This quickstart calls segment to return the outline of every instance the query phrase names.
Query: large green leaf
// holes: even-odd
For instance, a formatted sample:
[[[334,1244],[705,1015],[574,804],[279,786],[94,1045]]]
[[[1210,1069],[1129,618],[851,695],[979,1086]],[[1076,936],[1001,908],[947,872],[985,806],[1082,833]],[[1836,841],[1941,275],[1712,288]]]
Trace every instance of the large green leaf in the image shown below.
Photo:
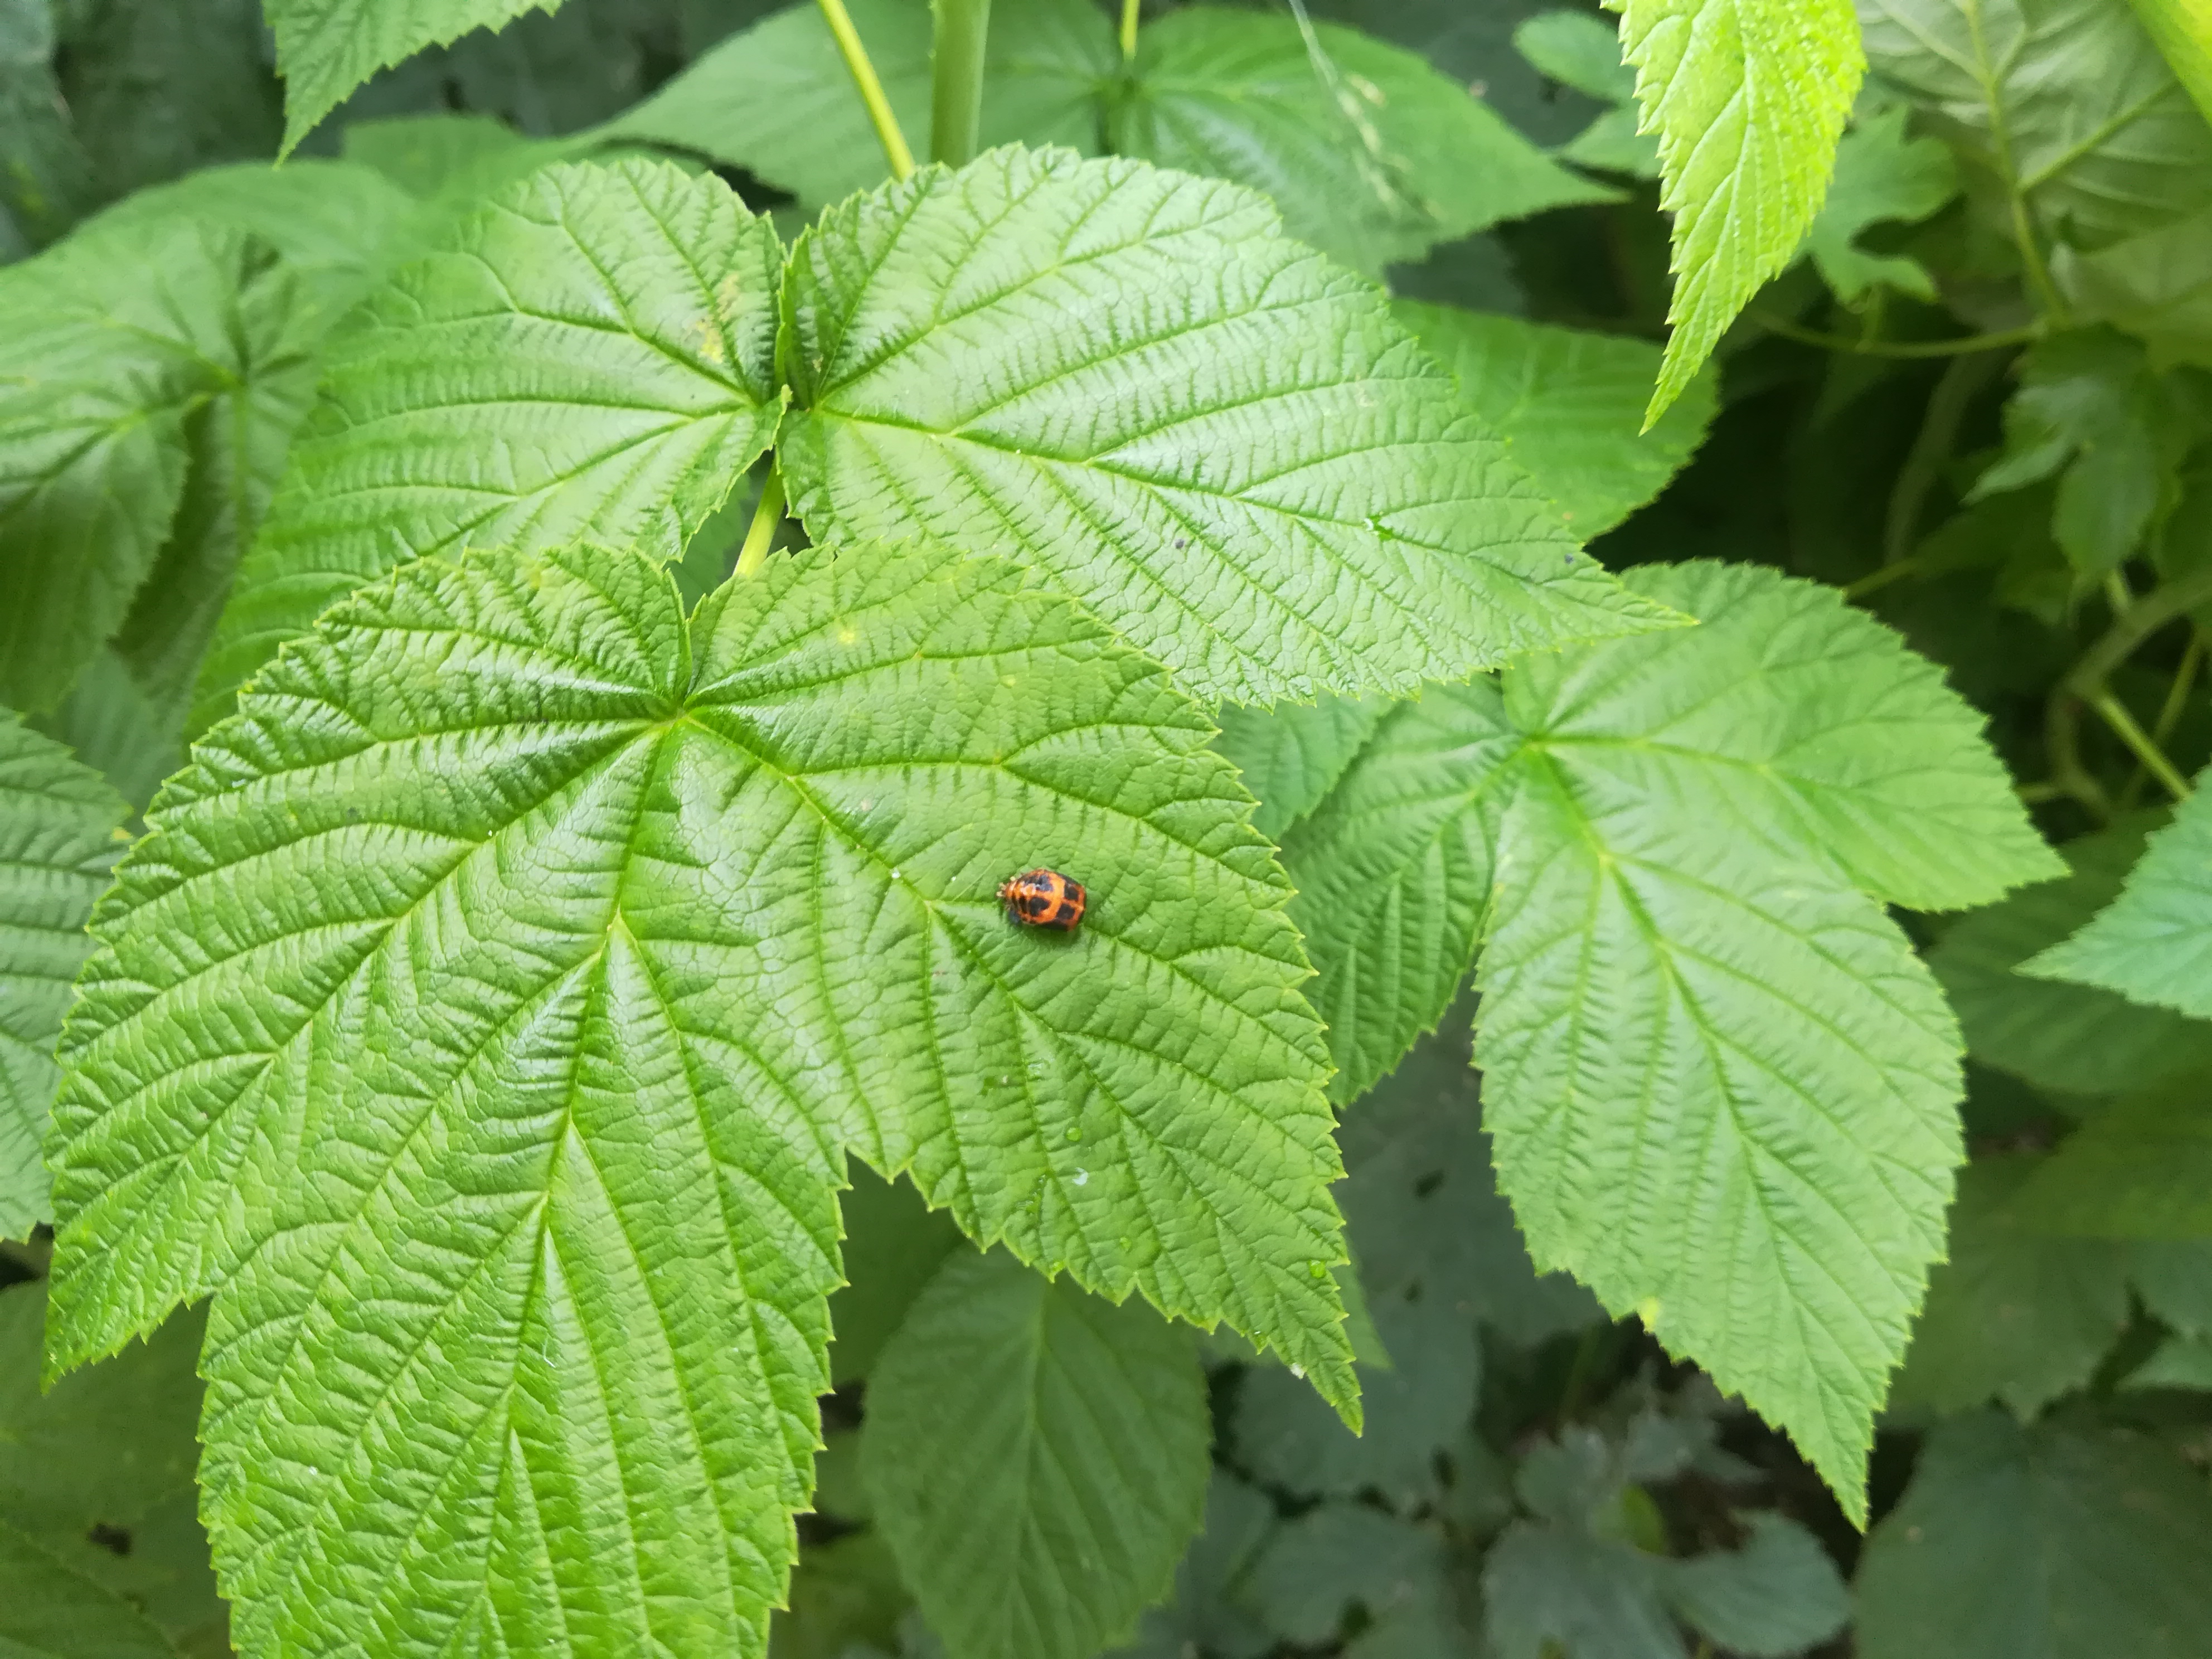
[[[1401,300],[1394,313],[1454,373],[1468,407],[1509,439],[1512,456],[1559,507],[1562,519],[1577,537],[1593,538],[1614,526],[1659,492],[1700,444],[1717,404],[1717,375],[1699,374],[1647,432],[1641,429],[1644,409],[1661,360],[1660,349],[1643,340],[1528,323],[1517,319]]]
[[[744,168],[817,209],[878,184],[889,175],[888,164],[845,62],[814,0],[802,0],[721,44],[643,102],[594,133],[601,141],[653,142]],[[1121,76],[1122,66],[1108,18],[1091,0],[1021,0],[991,15],[981,130],[982,143],[1065,144],[1091,153],[1100,142],[1100,89]],[[848,0],[848,8],[902,131],[917,154],[928,154],[931,125],[931,9],[926,0]]]
[[[118,831],[131,810],[102,778],[53,741],[24,727],[15,714],[0,709],[0,1237],[21,1239],[48,1216],[46,1175],[40,1159],[40,1143],[60,1074],[52,1059],[72,981],[92,945],[84,928],[122,847]]]
[[[2203,1566],[2212,1548],[2212,1497],[2201,1472],[2144,1436],[2062,1422],[2024,1429],[1997,1413],[1984,1413],[1942,1426],[1929,1440],[1905,1498],[1870,1536],[1856,1578],[1857,1652],[1864,1659],[2019,1659],[2028,1654],[2048,1659],[2196,1659],[2212,1618],[2212,1583]]]
[[[2106,1107],[2063,1144],[2038,1172],[2033,1190],[2037,1224],[2051,1231],[2105,1237],[2185,1241],[2212,1237],[2212,1093],[2200,1077],[2191,1077]]]
[[[278,70],[284,78],[286,117],[283,150],[288,153],[348,95],[377,72],[431,46],[449,43],[478,27],[496,29],[533,9],[552,10],[561,0],[265,0],[266,15],[276,41]]]
[[[1702,564],[1631,574],[1631,587],[1704,619],[1698,629],[1601,646],[1507,671],[1504,699],[1494,686],[1439,687],[1391,712],[1333,794],[1285,839],[1285,859],[1302,891],[1293,911],[1311,944],[1344,1099],[1367,1087],[1443,1012],[1470,963],[1498,875],[1497,848],[1506,802],[1523,779],[1548,777],[1548,757],[1613,801],[1647,803],[1620,823],[1621,834],[1680,843],[1692,866],[1733,847],[1769,846],[1790,860],[1828,864],[1871,895],[1927,908],[1984,902],[2055,868],[1979,735],[1980,719],[1890,631],[1843,605],[1834,592],[1748,568]],[[1559,850],[1541,839],[1512,849],[1522,875]]]
[[[1205,1383],[1191,1337],[1137,1302],[1115,1306],[997,1254],[955,1255],[927,1289],[884,1352],[869,1388],[861,1455],[876,1516],[933,1630],[960,1659],[1086,1659],[1129,1632],[1139,1613],[1166,1589],[1186,1542],[1199,1528],[1206,1491],[1210,1431]]]
[[[2021,1189],[2037,1176],[2039,1159],[2025,1155],[1978,1159],[1964,1170],[1951,1212],[1947,1260],[1936,1268],[1891,1400],[1895,1406],[1957,1413],[1995,1399],[2028,1419],[2061,1395],[2087,1383],[2128,1320],[2128,1251],[2120,1243],[2048,1236],[2034,1230],[2038,1204]]]
[[[343,605],[257,680],[167,791],[96,924],[48,1147],[59,1218],[51,1366],[92,1357],[211,1290],[204,1501],[247,1658],[338,1651],[360,1640],[493,1640],[533,1650],[760,1653],[812,1468],[845,1149],[914,1181],[969,1231],[1117,1300],[1138,1289],[1165,1311],[1273,1344],[1348,1410],[1353,1385],[1329,1263],[1341,1258],[1321,1035],[1296,989],[1306,973],[1279,872],[1205,720],[1152,665],[1003,567],[922,550],[854,547],[778,561],[684,616],[649,556],[596,549],[418,561]],[[1005,873],[1041,861],[1073,872],[1093,895],[1079,933],[1044,935],[1006,922],[993,894]]]
[[[2021,964],[2019,972],[2046,978],[2075,981],[2115,991],[2138,1003],[2171,1008],[2201,1020],[2212,1019],[2212,780],[2200,778],[2197,792],[2179,805],[2171,823],[2150,835],[2118,897],[2076,933]]]
[[[1625,592],[1575,548],[1500,438],[1459,411],[1454,386],[1390,319],[1380,292],[1282,236],[1275,212],[1250,191],[1123,161],[1085,162],[1066,153],[998,150],[957,173],[933,168],[830,213],[793,250],[787,275],[779,363],[795,391],[781,459],[794,504],[818,540],[935,534],[1008,553],[1047,574],[1134,644],[1163,657],[1198,695],[1252,702],[1459,676],[1523,650],[1667,624],[1668,614]]]
[[[1352,29],[1254,11],[1194,5],[1169,11],[1142,31],[1128,90],[1106,100],[1109,149],[1188,172],[1228,179],[1266,192],[1280,205],[1289,234],[1369,274],[1498,222],[1570,204],[1613,199],[1615,192],[1553,162],[1462,85],[1411,53]]]
[[[236,687],[331,604],[411,556],[471,545],[560,546],[581,538],[641,544],[672,558],[771,439],[781,412],[771,358],[779,250],[773,231],[713,177],[692,178],[668,164],[555,167],[514,184],[366,304],[327,353],[319,405],[305,427],[260,539],[246,561],[200,680],[195,727],[220,717]]]
[[[184,220],[85,234],[0,275],[0,304],[10,313],[11,332],[0,344],[0,572],[11,599],[0,618],[0,699],[35,709],[54,705],[104,640],[125,625],[121,649],[157,685],[189,678],[241,546],[264,501],[287,438],[310,394],[314,319],[298,307],[296,284],[263,245],[237,232]]]
[[[2155,819],[2141,818],[2069,843],[2062,849],[2072,871],[2065,878],[2036,884],[1948,929],[1928,958],[1957,1013],[1972,1056],[2043,1088],[2080,1095],[2121,1094],[2212,1065],[2212,1025],[2162,1008],[2146,1007],[2103,988],[2026,975],[2021,966],[2076,933],[2117,899]]]
[[[1858,0],[1869,61],[1875,74],[1909,94],[1939,123],[2002,218],[2016,198],[2040,234],[2096,247],[2181,216],[2212,200],[2212,133],[2124,0]]]
[[[1678,279],[1668,316],[1673,330],[1650,411],[1654,418],[1685,388],[1745,303],[1796,254],[1826,191],[1835,150],[1865,67],[1851,0],[1609,0],[1622,16],[1623,56],[1636,70],[1644,128],[1658,136],[1663,183],[1662,204],[1674,214],[1673,264]]]

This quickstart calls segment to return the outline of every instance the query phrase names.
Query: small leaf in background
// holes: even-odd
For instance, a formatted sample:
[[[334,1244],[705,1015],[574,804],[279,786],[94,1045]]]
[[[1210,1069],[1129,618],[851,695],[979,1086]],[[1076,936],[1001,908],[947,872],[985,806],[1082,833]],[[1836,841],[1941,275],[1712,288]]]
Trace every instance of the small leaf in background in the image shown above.
[[[1858,27],[1850,0],[1609,0],[1622,15],[1623,58],[1636,68],[1644,127],[1658,137],[1664,179],[1661,204],[1674,214],[1673,265],[1679,280],[1668,313],[1672,332],[1646,419],[1655,419],[1683,391],[1746,301],[1796,255],[1826,191],[1837,145],[1864,70]]]
[[[2212,203],[2212,133],[2124,0],[1858,0],[1867,58],[1872,73],[1918,106],[1970,162],[1965,180],[1995,222],[2006,222],[2010,193],[2017,190],[2039,236],[2094,249],[2158,227]]]
[[[2005,450],[1972,488],[1969,502],[2055,477],[2059,480],[2052,532],[2069,561],[2086,577],[2099,577],[2125,562],[2179,497],[2179,466],[2196,432],[2186,410],[2178,407],[2150,370],[2142,345],[2106,329],[2063,334],[2036,343],[2024,360],[2019,388],[2005,408]]]
[[[1274,1504],[1265,1495],[1216,1466],[1207,1490],[1203,1529],[1190,1543],[1176,1569],[1172,1595],[1142,1616],[1136,1642],[1115,1651],[1115,1659],[1186,1659],[1199,1650],[1224,1659],[1257,1659],[1274,1645],[1271,1632],[1238,1603],[1241,1587],[1249,1570],[1278,1524]]]
[[[1267,708],[1226,703],[1216,714],[1220,729],[1212,745],[1236,764],[1247,787],[1260,801],[1253,817],[1255,828],[1278,842],[1290,826],[1308,814],[1330,791],[1391,706],[1380,696],[1358,700],[1323,694],[1313,703],[1283,702]]]
[[[1648,431],[1640,429],[1644,409],[1660,366],[1661,350],[1647,342],[1401,300],[1394,304],[1393,313],[1457,379],[1465,404],[1491,428],[1509,434],[1510,453],[1560,509],[1560,516],[1575,535],[1586,540],[1613,528],[1658,494],[1701,444],[1717,406],[1717,374],[1701,371]]]
[[[1445,1596],[1443,1544],[1438,1534],[1363,1504],[1327,1501],[1277,1526],[1249,1568],[1238,1596],[1243,1606],[1284,1639],[1302,1645],[1324,1645],[1338,1636],[1355,1607],[1364,1610],[1366,1620],[1378,1623],[1401,1609],[1441,1601]]]
[[[1614,199],[1614,192],[1556,164],[1471,93],[1411,53],[1354,30],[1266,13],[1198,5],[1169,11],[1140,31],[1132,88],[1106,103],[1109,148],[1158,165],[1233,180],[1268,194],[1282,210],[1286,233],[1370,275],[1494,223],[1564,205]]]
[[[491,196],[538,169],[571,155],[576,143],[529,139],[495,118],[478,114],[446,113],[351,122],[344,128],[343,153],[345,161],[372,171],[411,198],[426,202],[457,203]],[[296,171],[303,165],[295,160],[279,172]]]
[[[1938,298],[1934,281],[1923,265],[1906,256],[1871,252],[1858,244],[1861,234],[1877,225],[1916,222],[1935,213],[1959,192],[1957,167],[1951,154],[1936,138],[1906,136],[1910,110],[1899,104],[1872,114],[1845,133],[1838,143],[1832,183],[1807,236],[1815,265],[1838,299],[1847,306],[1859,307],[1877,287],[1885,285],[1933,305]]]
[[[582,538],[645,545],[672,559],[774,436],[781,410],[770,356],[780,251],[773,232],[715,178],[690,178],[671,165],[631,161],[608,167],[561,165],[522,179],[448,235],[441,250],[408,267],[355,316],[326,354],[319,404],[301,434],[261,537],[246,561],[201,674],[191,723],[197,732],[222,715],[237,685],[331,605],[412,556],[473,545],[559,546]]]
[[[53,708],[107,636],[124,628],[120,649],[156,685],[186,675],[281,459],[283,441],[311,392],[313,374],[295,283],[264,246],[235,232],[184,221],[143,237],[127,229],[75,238],[0,274],[0,297],[16,325],[0,349],[0,573],[10,598],[0,621],[0,699],[34,712]]]
[[[2161,1008],[2146,1007],[2102,988],[2026,975],[2020,966],[2075,933],[2116,900],[2159,818],[2146,814],[2061,848],[2072,872],[2065,878],[2036,884],[1951,927],[1929,954],[1928,963],[1944,988],[1973,1057],[2042,1088],[2075,1095],[2120,1095],[2212,1065],[2212,1025]]]
[[[27,1536],[0,1519],[0,1643],[12,1659],[64,1659],[64,1656],[97,1656],[97,1659],[176,1659],[177,1650],[164,1633],[127,1598],[101,1586],[70,1567]]]
[[[2051,1154],[2035,1178],[2033,1197],[2038,1224],[2052,1231],[2104,1237],[2183,1241],[2212,1237],[2212,1084],[2201,1074],[2184,1076],[2159,1088],[2103,1107]]]
[[[51,0],[0,0],[0,155],[7,159],[0,169],[0,263],[57,239],[93,204],[92,163],[73,129],[54,74],[55,9]]]
[[[1486,1634],[1498,1659],[1546,1659],[1553,1652],[1616,1659],[1688,1659],[1689,1649],[1657,1592],[1661,1561],[1620,1540],[1583,1536],[1565,1529],[1523,1521],[1513,1523],[1487,1553],[1483,1565]]]
[[[349,602],[266,671],[168,789],[100,920],[49,1144],[59,1215],[52,1370],[113,1347],[179,1299],[211,1291],[204,1503],[248,1653],[336,1651],[386,1618],[491,1619],[514,1645],[538,1647],[588,1610],[609,1645],[760,1653],[813,1465],[845,1151],[912,1177],[968,1231],[1117,1298],[1138,1290],[1165,1311],[1269,1343],[1349,1413],[1355,1385],[1328,1264],[1342,1258],[1321,1036],[1296,988],[1306,975],[1280,874],[1203,716],[1152,664],[1007,568],[937,550],[844,547],[726,586],[688,621],[650,556],[600,549],[418,561]],[[1079,872],[1093,895],[1081,933],[1047,938],[1008,926],[993,892],[1006,872],[1037,860]],[[549,1515],[575,1513],[577,1482],[623,1497],[589,1507],[549,1589],[533,1571]],[[465,1569],[487,1599],[459,1607],[428,1588]],[[399,1493],[419,1517],[409,1534],[366,1523]],[[657,1540],[638,1600],[631,1534]]]
[[[1656,180],[1662,173],[1657,135],[1638,131],[1635,71],[1622,61],[1619,31],[1583,11],[1544,10],[1518,24],[1512,39],[1518,52],[1552,81],[1612,106],[1554,154],[1581,167]]]
[[[1840,1632],[1852,1614],[1850,1593],[1821,1543],[1799,1522],[1768,1511],[1742,1516],[1750,1532],[1742,1547],[1668,1563],[1659,1590],[1684,1621],[1723,1650],[1750,1659],[1780,1659],[1811,1650]]]
[[[843,59],[817,6],[808,0],[781,10],[720,44],[647,99],[589,135],[598,140],[656,143],[744,169],[795,195],[810,210],[828,207],[886,179],[889,166]],[[1018,141],[1033,146],[1061,145],[1095,154],[1100,139],[1102,93],[1124,73],[1110,21],[1092,0],[1021,0],[993,11],[989,20],[981,133],[982,148]],[[925,0],[846,0],[902,132],[917,155],[927,155],[931,133],[931,9]]]
[[[267,20],[275,37],[278,70],[285,82],[285,128],[282,152],[288,153],[342,100],[378,71],[435,45],[447,44],[478,27],[495,29],[532,9],[551,9],[560,0],[266,0]]]
[[[2060,1419],[2024,1428],[1998,1412],[1983,1412],[1939,1426],[1928,1442],[1904,1498],[1869,1536],[1856,1581],[1859,1659],[2017,1659],[2032,1653],[2059,1659],[2198,1659],[2212,1615],[2212,1579],[2202,1569],[2212,1549],[2212,1492],[2200,1471],[2148,1436]]]
[[[2130,870],[2119,896],[2078,932],[2020,965],[2021,974],[2103,987],[2140,1004],[2170,1008],[2200,1020],[2212,1020],[2212,775],[2200,776],[2195,793],[2177,808],[2171,823],[2150,834],[2141,857]]]
[[[121,1597],[192,1659],[229,1656],[227,1610],[216,1589],[206,1534],[195,1516],[194,1477],[201,1387],[193,1370],[205,1322],[198,1312],[179,1315],[141,1343],[42,1392],[39,1382],[46,1299],[44,1285],[33,1281],[0,1290],[0,1527],[18,1540],[15,1565],[36,1572],[38,1562],[71,1587],[86,1581],[99,1587],[97,1595],[73,1589],[70,1602],[106,1606],[106,1597]],[[15,1655],[8,1639],[27,1640],[24,1622],[43,1602],[0,1589],[0,1649]],[[66,1643],[34,1652],[77,1656],[94,1650]]]
[[[931,1626],[958,1659],[1085,1659],[1130,1632],[1139,1613],[1164,1592],[1205,1505],[1210,1429],[1205,1385],[1191,1335],[1138,1301],[1116,1305],[1027,1269],[1006,1254],[951,1257],[915,1303],[870,1380],[861,1455],[876,1516]]]
[[[1282,236],[1274,210],[1254,193],[1126,161],[1085,162],[1062,151],[997,150],[955,173],[935,168],[834,210],[792,251],[777,361],[794,388],[779,458],[795,509],[818,541],[929,536],[1011,556],[1050,578],[1139,648],[1158,654],[1198,696],[1246,702],[1409,686],[1575,638],[1665,627],[1679,619],[1628,594],[1575,548],[1502,440],[1460,411],[1455,386],[1390,319],[1381,292]],[[1158,286],[1157,302],[1132,313],[1127,285]]]
[[[40,1143],[60,1074],[53,1056],[72,982],[93,945],[84,928],[123,847],[118,831],[131,810],[102,778],[58,744],[25,727],[13,714],[0,709],[0,1238],[24,1240],[51,1212]]]
[[[2128,1249],[2118,1243],[2051,1236],[2037,1231],[2033,1190],[2022,1191],[2037,1174],[2040,1160],[2031,1154],[1979,1158],[1963,1170],[1949,1218],[1948,1259],[1935,1268],[1890,1400],[1893,1407],[1957,1413],[1996,1400],[2027,1419],[2059,1395],[2086,1385],[2129,1320]]]

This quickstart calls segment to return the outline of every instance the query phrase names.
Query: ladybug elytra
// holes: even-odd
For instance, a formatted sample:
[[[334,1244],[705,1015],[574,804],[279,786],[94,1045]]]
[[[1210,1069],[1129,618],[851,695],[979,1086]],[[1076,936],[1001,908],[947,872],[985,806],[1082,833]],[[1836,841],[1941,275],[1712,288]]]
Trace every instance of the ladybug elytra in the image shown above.
[[[1083,885],[1050,869],[1033,869],[1009,878],[1000,884],[996,895],[1013,919],[1026,926],[1073,932],[1082,920],[1087,900]]]

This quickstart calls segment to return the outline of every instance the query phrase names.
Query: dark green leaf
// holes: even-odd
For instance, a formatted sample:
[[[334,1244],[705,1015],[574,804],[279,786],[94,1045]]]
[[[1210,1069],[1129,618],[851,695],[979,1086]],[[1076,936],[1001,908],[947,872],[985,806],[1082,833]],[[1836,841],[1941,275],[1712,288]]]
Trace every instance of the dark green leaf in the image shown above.
[[[2063,1422],[2024,1428],[1996,1413],[1982,1413],[1939,1428],[1926,1446],[1911,1488],[1869,1539],[1856,1579],[1859,1659],[2018,1659],[2031,1653],[2049,1659],[2197,1659],[2212,1618],[2212,1581],[2203,1567],[2212,1550],[2212,1491],[2200,1473],[2153,1442],[2131,1433]]]
[[[1561,1528],[1522,1522],[1510,1526],[1487,1554],[1484,1570],[1486,1631],[1498,1659],[1544,1659],[1554,1650],[1577,1659],[1688,1659],[1688,1650],[1656,1591],[1661,1563],[1625,1542],[1581,1536]]]
[[[877,1517],[931,1626],[962,1659],[1085,1659],[1129,1633],[1138,1613],[1166,1589],[1184,1544],[1198,1528],[1205,1500],[1210,1427],[1203,1378],[1190,1336],[1138,1301],[1116,1305],[1030,1271],[1004,1253],[951,1258],[912,1308],[871,1378],[862,1455]]]
[[[177,1651],[161,1631],[125,1598],[105,1589],[60,1561],[26,1534],[0,1520],[0,1650],[9,1659],[175,1659]]]
[[[1277,1525],[1274,1505],[1258,1492],[1217,1467],[1208,1488],[1203,1530],[1190,1544],[1176,1570],[1174,1593],[1166,1604],[1144,1614],[1135,1643],[1116,1652],[1116,1659],[1187,1659],[1195,1650],[1223,1659],[1256,1659],[1274,1644],[1272,1635],[1236,1601],[1245,1573]]]
[[[920,1292],[949,1255],[963,1244],[958,1227],[944,1210],[931,1210],[908,1182],[888,1182],[864,1165],[855,1164],[850,1170],[852,1184],[840,1197],[842,1271],[848,1282],[832,1294],[829,1310],[834,1335],[830,1353],[833,1382],[841,1385],[866,1375]]]
[[[1656,179],[1662,175],[1658,136],[1638,131],[1635,71],[1622,61],[1618,30],[1587,13],[1553,9],[1525,20],[1513,35],[1515,47],[1550,79],[1611,106],[1556,153],[1578,165],[1638,178]]]
[[[1240,1594],[1240,1602],[1283,1637],[1302,1644],[1323,1644],[1337,1635],[1352,1607],[1362,1607],[1369,1620],[1380,1620],[1399,1607],[1435,1601],[1442,1592],[1443,1548],[1437,1535],[1365,1506],[1332,1502],[1318,1505],[1277,1528],[1248,1571]]]
[[[2212,1090],[2200,1077],[2185,1077],[2156,1091],[2106,1106],[2061,1146],[2037,1176],[2033,1197],[2037,1224],[2051,1231],[2114,1238],[2189,1240],[2212,1236]]]
[[[1386,714],[1389,705],[1381,698],[1354,700],[1324,694],[1314,703],[1282,702],[1271,708],[1226,704],[1216,714],[1221,729],[1212,745],[1233,762],[1259,803],[1252,821],[1260,832],[1279,842],[1289,826],[1305,816],[1327,795]]]
[[[56,240],[92,204],[92,165],[70,124],[52,65],[56,46],[52,0],[0,0],[0,240],[10,223],[34,247]]]
[[[1800,1524],[1782,1516],[1763,1513],[1747,1516],[1751,1534],[1740,1550],[1719,1551],[1668,1564],[1659,1588],[1682,1620],[1722,1650],[1752,1659],[1781,1659],[1816,1646],[1838,1633],[1852,1614],[1850,1593],[1831,1558],[1815,1537]]]
[[[1887,285],[1932,304],[1938,299],[1934,281],[1923,265],[1908,256],[1872,253],[1857,244],[1861,234],[1879,224],[1917,222],[1934,213],[1958,193],[1957,168],[1948,151],[1935,138],[1906,137],[1908,109],[1900,105],[1871,116],[1844,134],[1838,145],[1832,183],[1808,234],[1809,251],[1825,281],[1845,305],[1860,306],[1878,285]]]

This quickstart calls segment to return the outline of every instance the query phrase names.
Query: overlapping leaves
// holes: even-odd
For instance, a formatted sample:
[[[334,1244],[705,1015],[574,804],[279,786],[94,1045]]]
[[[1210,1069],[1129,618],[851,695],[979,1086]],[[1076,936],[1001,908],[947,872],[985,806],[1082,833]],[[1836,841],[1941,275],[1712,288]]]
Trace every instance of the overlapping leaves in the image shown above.
[[[1619,1313],[1631,1310],[1790,1431],[1852,1505],[1873,1413],[1940,1243],[1957,1137],[1957,1036],[1940,994],[1876,898],[1937,908],[1980,902],[2053,868],[1978,736],[1978,719],[1894,637],[1823,590],[1752,568],[1697,565],[1634,572],[1637,589],[1702,618],[1697,630],[1601,645],[1509,669],[1501,686],[1438,687],[1391,712],[1335,789],[1285,844],[1346,1097],[1357,1092],[1443,1012],[1483,939],[1478,1058],[1501,1178],[1540,1266],[1570,1267]]]
[[[684,617],[647,556],[598,550],[418,562],[345,605],[253,686],[170,787],[99,918],[50,1143],[59,1227],[52,1364],[92,1357],[210,1290],[204,1504],[246,1655],[334,1651],[357,1641],[498,1639],[516,1649],[760,1651],[810,1478],[845,1147],[914,1180],[969,1231],[1088,1285],[1272,1342],[1349,1410],[1350,1363],[1328,1264],[1340,1258],[1322,1036],[1296,990],[1307,970],[1281,903],[1288,890],[1203,720],[1152,665],[999,566],[863,546],[778,563]],[[1044,939],[1006,926],[992,896],[1004,872],[1036,860],[1075,871],[1095,893],[1082,933]]]

